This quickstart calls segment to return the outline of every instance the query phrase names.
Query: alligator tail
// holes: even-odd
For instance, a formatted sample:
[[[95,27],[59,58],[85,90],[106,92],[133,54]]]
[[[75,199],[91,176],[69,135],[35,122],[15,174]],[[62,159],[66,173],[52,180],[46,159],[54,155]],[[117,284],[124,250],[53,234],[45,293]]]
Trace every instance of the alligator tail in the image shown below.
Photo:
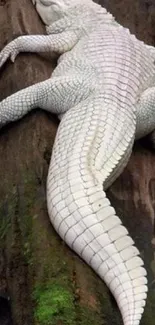
[[[127,230],[122,224],[104,191],[109,185],[120,173],[126,164],[130,155],[134,139],[135,125],[135,119],[133,111],[126,113],[125,109],[119,107],[119,112],[116,103],[105,103],[102,96],[98,97],[89,98],[72,109],[62,118],[56,138],[49,170],[47,189],[48,210],[51,221],[56,230],[62,238],[79,256],[85,260],[106,283],[116,300],[123,318],[124,325],[138,325],[142,317],[146,299],[147,285],[146,272],[143,266],[143,262],[137,249]]]

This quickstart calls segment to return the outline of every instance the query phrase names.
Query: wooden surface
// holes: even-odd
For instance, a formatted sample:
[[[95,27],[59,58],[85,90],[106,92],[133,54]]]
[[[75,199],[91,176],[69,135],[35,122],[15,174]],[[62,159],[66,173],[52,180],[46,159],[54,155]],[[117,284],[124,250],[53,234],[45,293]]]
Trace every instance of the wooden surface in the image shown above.
[[[61,240],[52,228],[47,214],[46,203],[46,180],[48,167],[58,123],[57,118],[39,110],[30,114],[16,123],[9,125],[0,132],[0,291],[9,295],[11,299],[11,305],[13,325],[121,325],[122,321],[115,302],[105,285],[90,268],[73,253]],[[136,144],[130,162],[122,175],[108,191],[108,195],[117,212],[129,230],[143,256],[148,273],[149,285],[149,293],[148,302],[141,325],[154,325],[155,313],[155,242],[154,225],[155,191],[155,153],[149,149],[148,150],[143,142]],[[0,100],[20,89],[49,77],[54,65],[36,55],[28,54],[22,54],[17,59],[15,64],[7,63],[0,72]],[[0,48],[18,35],[44,33],[44,29],[30,1],[26,0],[0,1]],[[120,22],[129,27],[142,39],[150,43],[155,41],[155,6],[152,1],[120,0],[102,1],[117,17]],[[42,313],[41,304],[45,298],[50,297],[51,305],[47,303],[43,306],[46,315]],[[10,318],[2,321],[0,314],[0,325],[12,325]]]

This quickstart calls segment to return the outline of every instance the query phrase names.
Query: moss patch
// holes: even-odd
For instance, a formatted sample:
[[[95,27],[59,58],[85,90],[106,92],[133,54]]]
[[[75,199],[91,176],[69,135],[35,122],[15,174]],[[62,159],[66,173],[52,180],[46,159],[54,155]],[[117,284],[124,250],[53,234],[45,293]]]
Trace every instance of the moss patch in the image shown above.
[[[54,284],[49,284],[49,285],[43,288],[39,287],[35,289],[34,296],[36,304],[35,317],[35,318],[39,324],[44,325],[52,325],[61,324],[72,325],[76,324],[75,321],[76,316],[75,312],[75,308],[72,293],[64,287]]]

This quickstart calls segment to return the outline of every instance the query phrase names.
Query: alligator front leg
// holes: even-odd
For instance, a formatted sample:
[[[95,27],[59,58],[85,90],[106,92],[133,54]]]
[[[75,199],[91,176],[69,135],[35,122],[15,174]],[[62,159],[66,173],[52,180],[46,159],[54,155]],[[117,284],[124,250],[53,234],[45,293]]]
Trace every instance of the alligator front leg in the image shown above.
[[[59,55],[70,50],[75,45],[78,40],[79,36],[78,33],[76,33],[72,31],[66,31],[68,32],[63,32],[59,34],[45,35],[31,35],[21,36],[12,41],[4,47],[0,54],[0,68],[6,61],[6,60],[10,58],[13,63],[17,55],[21,52],[25,52],[46,53],[53,52],[58,54]]]

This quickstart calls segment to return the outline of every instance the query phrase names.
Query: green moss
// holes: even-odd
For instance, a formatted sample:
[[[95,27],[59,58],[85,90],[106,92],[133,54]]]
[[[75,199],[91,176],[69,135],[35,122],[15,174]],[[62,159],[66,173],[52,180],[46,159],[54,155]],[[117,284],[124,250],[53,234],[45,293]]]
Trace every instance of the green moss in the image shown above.
[[[35,315],[35,320],[41,325],[55,325],[61,322],[66,325],[72,325],[76,324],[75,321],[75,308],[72,293],[67,289],[66,288],[56,284],[49,284],[49,285],[44,287],[44,288],[39,287],[35,289],[34,296],[36,304]]]

